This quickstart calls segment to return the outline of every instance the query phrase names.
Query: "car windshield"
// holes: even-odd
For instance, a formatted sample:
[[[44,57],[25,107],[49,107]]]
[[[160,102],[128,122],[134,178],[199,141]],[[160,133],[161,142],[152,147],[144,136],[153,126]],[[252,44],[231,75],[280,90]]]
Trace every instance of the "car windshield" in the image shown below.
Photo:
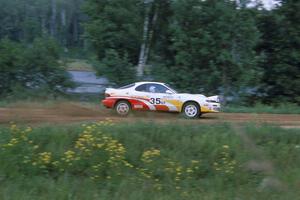
[[[177,90],[176,90],[169,86],[171,85],[167,84],[163,84],[166,86],[170,89],[175,93],[178,93]]]

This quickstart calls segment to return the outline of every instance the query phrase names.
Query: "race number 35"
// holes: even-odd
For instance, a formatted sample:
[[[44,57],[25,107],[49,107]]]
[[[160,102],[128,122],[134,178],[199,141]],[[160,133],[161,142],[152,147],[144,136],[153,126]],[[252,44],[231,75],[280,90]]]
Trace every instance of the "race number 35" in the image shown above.
[[[157,104],[155,105],[159,104],[162,104],[161,99],[162,98],[151,98],[150,101],[151,104]]]

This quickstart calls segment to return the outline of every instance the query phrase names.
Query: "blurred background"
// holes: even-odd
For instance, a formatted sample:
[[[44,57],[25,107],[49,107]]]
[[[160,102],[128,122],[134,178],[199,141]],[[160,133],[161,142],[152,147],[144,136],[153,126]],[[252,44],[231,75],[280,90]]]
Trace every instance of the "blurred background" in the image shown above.
[[[93,94],[98,97],[108,85],[116,87],[139,80],[152,80],[166,82],[181,91],[208,95],[219,94],[224,96],[224,103],[232,103],[250,106],[258,103],[272,105],[300,103],[300,2],[296,0],[261,1],[239,0],[162,0],[100,0],[0,0],[0,94],[2,99],[51,98],[65,97],[71,94],[82,96]]]

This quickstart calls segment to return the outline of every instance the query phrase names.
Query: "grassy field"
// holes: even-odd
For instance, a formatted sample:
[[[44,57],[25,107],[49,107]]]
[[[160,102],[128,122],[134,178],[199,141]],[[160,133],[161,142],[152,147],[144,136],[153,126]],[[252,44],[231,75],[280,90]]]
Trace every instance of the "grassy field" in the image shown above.
[[[237,126],[231,124],[207,125],[183,125],[146,123],[126,124],[114,124],[108,120],[104,122],[85,124],[55,126],[51,125],[32,128],[18,126],[12,123],[10,127],[0,127],[0,199],[6,200],[11,199],[136,199],[265,199],[297,199],[300,194],[299,187],[300,181],[300,135],[299,130],[284,130],[273,126],[249,124]]]
[[[36,97],[38,98],[32,97],[24,97],[23,99],[13,98],[9,98],[0,100],[0,107],[6,108],[7,107],[45,107],[45,108],[61,104],[79,103],[86,104],[95,105],[99,105],[99,101],[100,102],[103,95],[99,94],[99,95],[67,95],[63,97],[61,96],[55,99],[53,98],[42,98]]]
[[[24,98],[9,98],[0,100],[0,107],[13,107],[22,105],[29,106],[36,106],[34,105],[43,106],[52,106],[56,104],[62,103],[77,102],[81,102],[98,105],[104,95],[99,94],[99,95],[84,96],[80,95],[74,96],[76,95],[70,96],[60,97],[56,99],[45,99],[30,97],[24,95]],[[223,106],[222,112],[229,113],[259,113],[282,114],[300,114],[300,106],[293,104],[289,104],[285,103],[287,104],[282,104],[275,106],[261,104],[257,104],[253,106],[247,106],[231,105]],[[84,99],[84,101],[81,100]]]
[[[300,114],[300,106],[299,106],[295,104],[291,104],[285,103],[287,104],[281,104],[276,106],[260,104],[257,104],[253,106],[246,106],[232,105],[226,106],[223,108],[223,112],[234,113],[263,113],[282,114]]]

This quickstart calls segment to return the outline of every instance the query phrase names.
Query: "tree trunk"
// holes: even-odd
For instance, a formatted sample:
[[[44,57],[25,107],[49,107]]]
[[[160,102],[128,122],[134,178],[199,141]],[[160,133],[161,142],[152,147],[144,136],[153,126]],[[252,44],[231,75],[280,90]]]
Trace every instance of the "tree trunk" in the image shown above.
[[[66,11],[64,7],[62,8],[61,9],[61,13],[60,11],[61,19],[62,32],[61,41],[62,45],[66,48],[67,44],[66,38],[67,38],[66,21]]]
[[[66,12],[65,8],[62,8],[61,11],[61,23],[64,28],[66,25]]]
[[[46,17],[42,12],[41,19],[41,24],[40,24],[42,32],[42,35],[46,35],[47,33],[46,21]]]
[[[52,11],[51,15],[50,30],[50,35],[53,37],[55,37],[56,33],[56,15],[57,9],[56,0],[51,0],[51,7]]]
[[[78,8],[79,2],[78,0],[75,0],[73,1],[75,5],[74,4],[75,8],[74,6],[75,9],[73,14],[72,25],[72,40],[73,44],[71,45],[78,45],[79,33],[79,25],[78,23],[79,19],[78,21],[79,12],[78,14],[79,6]]]
[[[137,69],[137,77],[142,78],[144,74],[144,70],[146,62],[145,57],[146,59],[146,49],[148,41],[149,26],[149,22],[150,6],[151,5],[149,1],[147,0],[145,0],[144,3],[146,8],[144,21],[143,32],[143,38],[141,46],[140,51],[139,59]]]
[[[155,8],[154,13],[154,15],[152,19],[151,26],[150,30],[149,31],[148,42],[146,46],[145,55],[145,56],[144,60],[145,66],[148,60],[150,49],[151,43],[153,36],[155,26],[157,21],[158,15],[158,10],[159,9]]]
[[[78,19],[77,15],[79,14],[75,13],[73,20],[73,40],[74,44],[72,45],[77,45],[78,41],[78,33],[79,35],[78,26]]]

